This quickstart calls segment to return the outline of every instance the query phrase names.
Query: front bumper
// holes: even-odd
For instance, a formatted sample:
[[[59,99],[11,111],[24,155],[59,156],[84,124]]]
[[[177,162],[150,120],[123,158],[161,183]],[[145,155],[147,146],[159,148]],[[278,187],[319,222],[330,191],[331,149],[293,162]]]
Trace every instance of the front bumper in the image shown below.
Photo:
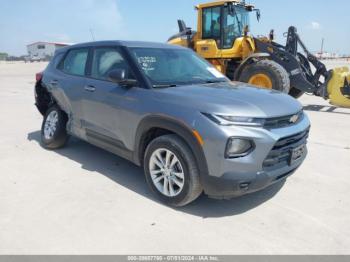
[[[245,157],[234,159],[227,159],[221,154],[213,154],[213,149],[216,145],[216,151],[224,145],[217,140],[213,139],[207,141],[207,149],[211,147],[211,151],[205,150],[208,164],[209,175],[201,177],[205,193],[211,197],[221,199],[226,199],[240,196],[262,190],[289,177],[301,166],[307,155],[307,148],[300,157],[295,161],[291,162],[291,159],[293,150],[307,144],[310,127],[310,123],[306,115],[301,122],[293,126],[274,130],[245,128],[229,127],[224,130],[225,140],[234,134],[238,134],[242,137],[248,138],[253,140],[256,146],[255,150],[252,153]]]
[[[237,177],[234,172],[225,174],[220,178],[209,176],[205,178],[205,192],[209,197],[217,199],[229,199],[237,197],[256,192],[262,190],[291,176],[300,166],[307,156],[306,152],[302,159],[297,163],[291,166],[286,166],[283,168],[273,171],[262,171],[257,173],[252,176],[247,176],[247,178]]]

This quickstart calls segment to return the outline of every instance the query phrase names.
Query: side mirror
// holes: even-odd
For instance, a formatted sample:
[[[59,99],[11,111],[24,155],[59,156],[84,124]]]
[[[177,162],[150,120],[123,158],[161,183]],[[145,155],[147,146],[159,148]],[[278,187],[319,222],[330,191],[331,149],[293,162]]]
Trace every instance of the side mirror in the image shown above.
[[[122,69],[115,69],[117,70],[113,70],[108,73],[108,80],[109,80],[115,83],[119,83],[123,82],[126,78],[126,71]]]
[[[126,76],[126,70],[122,69],[116,69],[111,71],[110,71],[108,75],[108,80],[110,80],[110,81],[118,84],[125,87],[132,87],[138,84],[137,80],[133,79],[127,79]]]

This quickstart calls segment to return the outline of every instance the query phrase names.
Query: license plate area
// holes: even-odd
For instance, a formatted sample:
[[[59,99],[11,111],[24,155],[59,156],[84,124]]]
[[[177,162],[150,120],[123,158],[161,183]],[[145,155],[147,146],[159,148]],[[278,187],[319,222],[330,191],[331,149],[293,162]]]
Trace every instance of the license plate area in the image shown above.
[[[292,150],[291,149],[290,165],[292,165],[300,160],[304,155],[306,151],[306,144],[302,144],[304,145],[301,145],[297,147]]]

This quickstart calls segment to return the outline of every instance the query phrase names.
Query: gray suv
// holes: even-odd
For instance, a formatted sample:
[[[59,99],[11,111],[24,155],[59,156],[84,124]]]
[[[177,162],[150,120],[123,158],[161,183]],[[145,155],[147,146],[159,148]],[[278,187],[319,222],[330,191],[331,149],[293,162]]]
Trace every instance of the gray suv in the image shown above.
[[[65,145],[68,137],[72,135],[118,155],[144,168],[147,183],[158,198],[167,204],[174,206],[183,206],[195,200],[203,191],[211,197],[222,199],[230,198],[261,190],[290,176],[303,162],[307,153],[306,145],[310,126],[308,118],[303,112],[301,104],[287,95],[274,91],[255,88],[242,83],[231,82],[211,65],[190,50],[175,46],[155,43],[114,41],[106,41],[75,45],[59,50],[44,72],[37,74],[37,81],[35,89],[36,106],[44,116],[42,127],[42,144],[48,149],[56,149]]]

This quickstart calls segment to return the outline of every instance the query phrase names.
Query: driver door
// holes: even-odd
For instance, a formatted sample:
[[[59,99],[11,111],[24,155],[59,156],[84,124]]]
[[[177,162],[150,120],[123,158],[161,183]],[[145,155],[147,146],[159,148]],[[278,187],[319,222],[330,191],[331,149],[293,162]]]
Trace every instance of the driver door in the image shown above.
[[[88,140],[95,144],[102,145],[103,147],[110,146],[119,148],[124,147],[124,138],[121,131],[122,126],[126,123],[120,124],[123,122],[122,117],[124,113],[124,105],[128,103],[131,90],[121,86],[108,80],[108,76],[110,72],[117,69],[125,69],[128,79],[134,79],[129,66],[120,49],[115,47],[102,47],[93,49],[92,58],[92,62],[90,75],[86,82],[84,100],[82,103],[83,119],[83,123]]]

